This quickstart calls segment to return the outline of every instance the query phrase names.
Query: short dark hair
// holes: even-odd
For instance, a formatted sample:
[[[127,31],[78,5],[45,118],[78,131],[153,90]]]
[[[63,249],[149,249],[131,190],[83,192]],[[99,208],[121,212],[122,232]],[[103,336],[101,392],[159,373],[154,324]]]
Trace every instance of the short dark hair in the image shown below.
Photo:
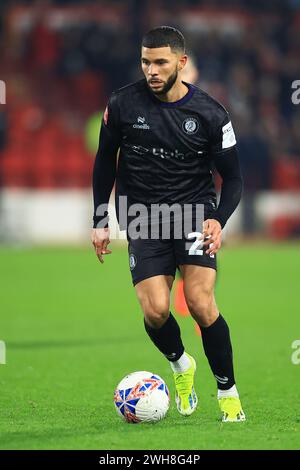
[[[172,51],[176,50],[185,53],[185,40],[183,35],[178,29],[168,26],[161,26],[151,30],[144,35],[142,42],[142,46],[149,48],[170,47]]]

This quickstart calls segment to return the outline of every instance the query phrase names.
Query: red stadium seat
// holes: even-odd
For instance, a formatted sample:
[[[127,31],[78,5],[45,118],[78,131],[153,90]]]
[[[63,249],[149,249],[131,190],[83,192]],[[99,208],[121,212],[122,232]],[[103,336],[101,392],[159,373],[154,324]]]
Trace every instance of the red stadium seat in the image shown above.
[[[293,216],[287,216],[283,215],[275,218],[272,222],[269,227],[269,236],[277,240],[282,240],[290,238],[299,238],[300,234],[300,216],[297,215]]]
[[[274,190],[295,190],[300,191],[300,162],[295,160],[287,159],[283,159],[274,161],[273,166],[272,182],[272,186]]]
[[[14,188],[26,187],[29,168],[28,162],[25,154],[22,147],[14,146],[16,147],[11,147],[4,152],[3,151],[2,157],[0,163],[1,181],[1,185],[8,187],[16,187]]]

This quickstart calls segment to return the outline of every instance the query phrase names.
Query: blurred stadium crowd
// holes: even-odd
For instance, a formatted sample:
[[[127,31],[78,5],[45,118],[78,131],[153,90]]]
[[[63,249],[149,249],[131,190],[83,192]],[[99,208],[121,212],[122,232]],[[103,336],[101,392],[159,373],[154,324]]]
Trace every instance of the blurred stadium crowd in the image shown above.
[[[90,188],[94,152],[96,151],[101,112],[111,91],[141,77],[139,66],[139,47],[143,32],[159,24],[169,24],[182,30],[186,37],[188,49],[192,52],[199,70],[199,86],[221,101],[230,112],[237,133],[245,185],[245,192],[250,194],[260,190],[300,192],[300,106],[292,102],[292,82],[300,78],[300,1],[235,0],[171,1],[146,1],[17,1],[1,0],[0,13],[0,50],[1,58],[0,79],[6,83],[6,105],[0,105],[0,188]]]

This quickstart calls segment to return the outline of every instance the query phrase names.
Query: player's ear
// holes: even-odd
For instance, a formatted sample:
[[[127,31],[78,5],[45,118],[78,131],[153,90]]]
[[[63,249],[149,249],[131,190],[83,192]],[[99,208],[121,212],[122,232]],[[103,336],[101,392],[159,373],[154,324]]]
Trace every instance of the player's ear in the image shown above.
[[[178,64],[178,71],[182,70],[186,64],[187,62],[187,56],[188,55],[184,54],[180,56]]]

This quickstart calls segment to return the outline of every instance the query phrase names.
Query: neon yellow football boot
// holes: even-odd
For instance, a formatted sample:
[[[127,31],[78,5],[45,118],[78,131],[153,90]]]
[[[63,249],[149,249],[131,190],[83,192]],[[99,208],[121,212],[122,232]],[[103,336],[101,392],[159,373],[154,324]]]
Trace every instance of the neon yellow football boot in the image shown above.
[[[238,422],[245,421],[246,418],[241,405],[240,399],[236,397],[224,397],[226,398],[221,398],[218,400],[219,404],[222,414],[222,422]]]
[[[176,390],[175,399],[179,413],[186,416],[191,415],[195,410],[197,406],[198,400],[194,388],[194,376],[196,369],[196,363],[193,357],[186,353],[189,358],[191,362],[190,368],[186,371],[182,373],[174,373],[174,377]]]

